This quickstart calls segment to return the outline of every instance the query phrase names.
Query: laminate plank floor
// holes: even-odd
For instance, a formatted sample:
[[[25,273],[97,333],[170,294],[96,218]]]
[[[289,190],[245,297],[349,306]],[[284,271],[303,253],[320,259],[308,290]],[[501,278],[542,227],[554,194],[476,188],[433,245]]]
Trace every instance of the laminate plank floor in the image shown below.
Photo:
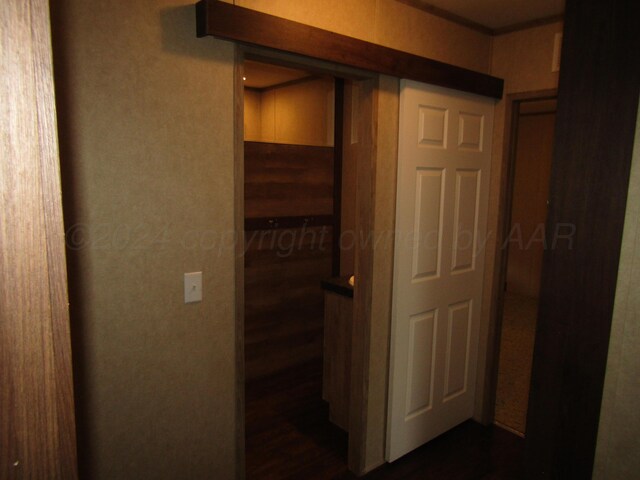
[[[347,470],[347,434],[329,422],[328,406],[321,398],[322,362],[312,362],[266,378],[253,381],[246,386],[246,479],[351,480],[357,478]],[[453,480],[492,479],[513,480],[521,478],[519,467],[522,461],[523,439],[497,427],[484,427],[472,421],[468,421],[391,464],[386,464],[362,478],[366,480],[391,479]]]

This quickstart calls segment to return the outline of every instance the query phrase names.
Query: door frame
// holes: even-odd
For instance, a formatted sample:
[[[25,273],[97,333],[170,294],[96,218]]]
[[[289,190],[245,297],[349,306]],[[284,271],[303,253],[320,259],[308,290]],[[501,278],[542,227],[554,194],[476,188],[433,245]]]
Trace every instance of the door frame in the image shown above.
[[[235,45],[234,84],[234,196],[235,262],[235,337],[236,393],[235,397],[236,419],[236,478],[245,478],[245,380],[244,357],[244,85],[243,80],[245,59],[298,68],[357,82],[364,93],[361,98],[362,123],[366,125],[361,134],[362,150],[358,155],[358,178],[356,190],[356,236],[367,239],[374,233],[376,168],[377,100],[378,75],[346,67],[262,48]],[[355,258],[355,270],[358,280],[354,293],[353,340],[352,346],[350,412],[359,412],[350,414],[348,464],[349,469],[360,476],[373,467],[368,465],[369,391],[373,278],[374,260],[373,242],[357,243]]]
[[[505,98],[504,137],[501,166],[500,191],[498,202],[498,216],[493,275],[490,286],[491,290],[489,327],[487,368],[485,374],[485,385],[483,403],[483,423],[493,423],[495,415],[495,407],[497,388],[504,295],[503,286],[506,279],[508,250],[502,247],[507,239],[509,233],[513,199],[513,194],[519,114],[519,106],[523,103],[534,101],[557,99],[558,89],[546,89],[508,94]]]

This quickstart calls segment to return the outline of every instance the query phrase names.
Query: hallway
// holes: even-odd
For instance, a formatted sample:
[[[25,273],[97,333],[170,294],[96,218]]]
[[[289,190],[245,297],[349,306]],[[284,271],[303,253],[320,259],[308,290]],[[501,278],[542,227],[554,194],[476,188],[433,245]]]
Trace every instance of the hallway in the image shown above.
[[[526,429],[526,421],[530,387],[537,315],[538,299],[505,291],[502,326],[502,333],[500,343],[500,354],[496,395],[495,420],[498,425],[505,426],[524,436]]]
[[[328,410],[321,398],[321,383],[322,365],[317,361],[278,375],[255,381],[247,386],[246,399],[247,430],[246,435],[246,479],[255,479],[356,479],[346,468],[347,435],[328,421]],[[393,463],[384,465],[362,478],[369,480],[386,479],[441,479],[452,480],[497,479],[512,480],[520,477],[518,468],[521,460],[524,441],[515,435],[496,427],[483,427],[473,421],[468,421]]]

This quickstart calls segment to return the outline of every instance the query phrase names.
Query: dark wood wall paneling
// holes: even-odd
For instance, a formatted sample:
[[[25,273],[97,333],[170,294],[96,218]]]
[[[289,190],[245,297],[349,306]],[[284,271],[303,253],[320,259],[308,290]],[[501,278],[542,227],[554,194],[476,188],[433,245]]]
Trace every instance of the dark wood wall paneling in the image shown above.
[[[197,33],[199,37],[211,35],[222,39],[284,51],[378,73],[409,79],[495,98],[501,98],[503,91],[503,80],[495,77],[379,45],[306,25],[215,0],[202,0],[196,4],[196,21]]]
[[[529,478],[591,479],[596,443],[619,261],[640,84],[640,31],[638,27],[639,3],[630,1],[569,0],[566,7],[555,138],[555,147],[550,190],[550,204],[547,227],[547,240],[551,246],[557,225],[574,225],[575,231],[571,241],[561,240],[545,252],[542,285],[527,428],[526,464]],[[561,233],[568,233],[572,227],[564,227]]]
[[[334,153],[332,147],[319,147],[251,142],[245,142],[245,302],[245,345],[246,377],[249,381],[322,357],[323,295],[320,282],[332,275]]]
[[[333,215],[333,148],[254,142],[245,142],[245,218],[327,215]]]

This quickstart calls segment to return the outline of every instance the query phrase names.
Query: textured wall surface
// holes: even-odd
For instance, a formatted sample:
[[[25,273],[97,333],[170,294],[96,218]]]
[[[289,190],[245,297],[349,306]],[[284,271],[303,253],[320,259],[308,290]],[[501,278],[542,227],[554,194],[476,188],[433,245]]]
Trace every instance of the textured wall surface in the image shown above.
[[[524,92],[556,88],[558,80],[558,72],[552,72],[553,49],[555,34],[562,32],[563,25],[561,21],[550,24],[497,36],[493,40],[491,67],[491,74],[505,79],[505,93]]]
[[[234,441],[234,271],[231,235],[233,228],[233,45],[209,39],[196,39],[193,1],[181,0],[102,1],[64,0],[52,3],[55,53],[54,57],[61,139],[65,213],[71,245],[71,307],[78,389],[80,433],[79,444],[84,477],[94,479],[233,478],[235,458]],[[183,304],[183,272],[203,271],[204,300],[198,304]]]
[[[277,86],[260,91],[245,89],[245,141],[252,141],[317,146],[333,146],[334,88],[333,78],[319,78],[279,87]]]
[[[262,121],[261,117],[262,105],[262,92],[256,90],[244,88],[244,137],[245,141],[262,141]]]
[[[621,254],[604,389],[593,478],[597,480],[622,479],[634,478],[640,471],[640,440],[638,436],[640,429],[640,413],[637,406],[637,402],[640,395],[640,364],[638,360],[640,356],[640,113],[637,122]]]

